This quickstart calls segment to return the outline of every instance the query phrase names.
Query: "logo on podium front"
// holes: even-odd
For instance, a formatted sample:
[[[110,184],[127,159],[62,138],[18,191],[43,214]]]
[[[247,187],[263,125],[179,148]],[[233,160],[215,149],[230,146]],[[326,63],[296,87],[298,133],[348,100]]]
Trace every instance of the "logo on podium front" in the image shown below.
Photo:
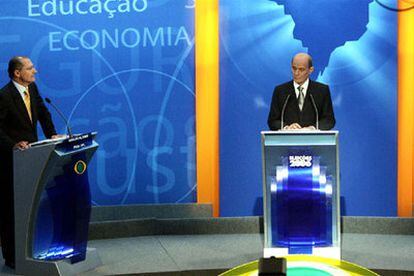
[[[297,155],[293,156],[289,156],[289,167],[308,167],[306,168],[312,167],[312,156],[308,155]]]
[[[76,162],[74,166],[74,170],[76,173],[76,174],[80,175],[84,173],[86,171],[87,167],[86,163],[82,160],[80,160]]]

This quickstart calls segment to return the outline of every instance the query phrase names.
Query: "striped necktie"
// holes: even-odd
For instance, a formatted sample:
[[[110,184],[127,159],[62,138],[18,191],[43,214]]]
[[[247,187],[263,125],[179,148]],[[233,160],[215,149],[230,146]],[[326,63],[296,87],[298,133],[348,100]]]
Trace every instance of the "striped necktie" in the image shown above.
[[[299,86],[298,89],[299,90],[298,103],[300,111],[302,111],[304,103],[305,95],[304,97],[303,88],[302,86]]]

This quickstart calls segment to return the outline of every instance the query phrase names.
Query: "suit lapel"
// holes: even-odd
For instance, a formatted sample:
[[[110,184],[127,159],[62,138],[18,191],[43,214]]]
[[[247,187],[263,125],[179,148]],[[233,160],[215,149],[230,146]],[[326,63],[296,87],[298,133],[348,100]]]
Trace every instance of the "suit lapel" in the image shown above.
[[[299,108],[298,101],[296,94],[295,87],[294,88],[294,83],[292,80],[289,93],[291,96],[292,99],[293,97],[292,104],[293,102],[293,107],[296,113],[299,115],[301,112]]]
[[[23,100],[19,92],[13,83],[11,82],[10,84],[12,97],[19,115],[22,121],[33,127],[32,121],[31,121],[25,105]],[[32,104],[31,107],[33,108]]]
[[[303,113],[305,109],[312,105],[312,103],[310,97],[311,93],[313,96],[313,81],[312,81],[309,79],[308,89],[307,90],[305,98],[303,107],[302,111]]]
[[[292,108],[295,110],[296,114],[300,115],[301,111],[300,112],[298,98],[296,96],[295,86],[292,80],[291,86],[290,84],[289,94],[292,99]]]
[[[31,108],[32,120],[32,124],[37,121],[37,111],[35,97],[35,86],[31,84],[29,86],[30,96]]]

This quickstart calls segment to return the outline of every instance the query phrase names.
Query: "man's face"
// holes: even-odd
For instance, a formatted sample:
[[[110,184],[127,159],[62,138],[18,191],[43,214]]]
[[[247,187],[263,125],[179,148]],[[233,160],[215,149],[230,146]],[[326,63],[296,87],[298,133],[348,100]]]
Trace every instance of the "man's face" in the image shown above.
[[[307,56],[303,55],[297,55],[299,56],[295,56],[292,62],[291,67],[293,78],[295,82],[301,85],[302,84],[308,79],[310,74],[312,73],[314,68],[312,67],[308,67],[309,65],[309,60]]]
[[[34,66],[30,59],[24,58],[22,60],[23,67],[19,70],[15,70],[15,80],[21,84],[25,86],[27,86],[30,84],[35,81],[35,75],[37,71]]]

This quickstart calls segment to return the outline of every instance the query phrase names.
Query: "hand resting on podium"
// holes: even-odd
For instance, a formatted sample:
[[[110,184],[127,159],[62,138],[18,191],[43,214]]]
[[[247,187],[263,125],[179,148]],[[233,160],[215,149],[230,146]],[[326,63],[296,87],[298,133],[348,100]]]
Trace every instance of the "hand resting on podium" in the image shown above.
[[[65,139],[69,136],[65,134],[55,134],[57,135],[52,135],[51,138],[52,140],[59,139],[63,139],[61,138]]]
[[[13,146],[13,150],[17,150],[16,149],[20,150],[24,150],[30,148],[30,145],[28,141],[20,141]]]
[[[283,127],[283,130],[316,130],[315,126],[311,125],[312,126],[303,127],[298,124],[299,123],[294,123],[290,125],[288,125]]]

